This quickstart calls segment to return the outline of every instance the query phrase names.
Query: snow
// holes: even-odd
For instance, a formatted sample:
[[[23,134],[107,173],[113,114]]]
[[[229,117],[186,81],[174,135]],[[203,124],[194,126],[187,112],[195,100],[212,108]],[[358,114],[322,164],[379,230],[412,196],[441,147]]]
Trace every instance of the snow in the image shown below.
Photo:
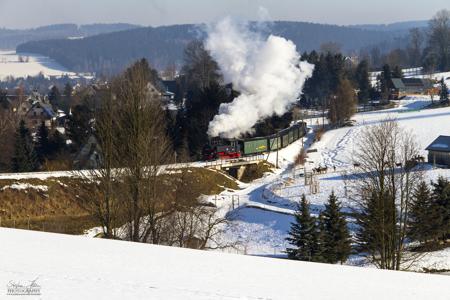
[[[311,205],[312,214],[318,214],[324,207],[329,195],[333,191],[342,203],[344,210],[350,210],[352,206],[346,191],[345,174],[351,174],[354,169],[352,158],[352,154],[355,150],[355,142],[362,130],[372,125],[382,122],[388,118],[396,118],[401,126],[415,134],[423,157],[428,153],[424,149],[440,135],[450,135],[450,107],[434,109],[424,109],[432,100],[427,96],[407,96],[404,100],[397,101],[398,107],[386,110],[361,113],[354,116],[355,126],[336,129],[326,132],[320,141],[313,144],[311,131],[303,141],[308,148],[318,150],[308,154],[306,169],[310,171],[313,167],[322,166],[328,166],[328,173],[316,176],[319,183],[319,190],[317,194],[312,194],[309,186],[305,186],[303,174],[304,168],[292,169],[291,164],[301,149],[302,141],[298,141],[278,153],[280,169],[274,173],[247,185],[244,189],[234,192],[226,191],[222,193],[223,199],[216,204],[227,213],[232,221],[226,232],[224,239],[232,241],[239,241],[241,245],[239,253],[258,255],[285,255],[287,233],[301,195],[305,194]],[[438,263],[441,269],[450,269],[450,250],[446,250],[429,254],[414,266],[414,269],[431,268]],[[450,169],[435,169],[430,165],[426,165],[425,177],[427,181],[436,179],[440,176],[450,177]],[[239,197],[239,203],[236,208],[230,207],[232,197]],[[308,121],[308,125],[316,126],[316,121],[322,122],[320,118]],[[276,155],[270,154],[269,161],[275,163]],[[355,264],[350,259],[347,264]],[[208,200],[213,202],[213,196]]]
[[[44,56],[24,53],[18,54],[14,51],[4,51],[0,50],[0,80],[4,79],[9,76],[18,77],[37,76],[40,72],[45,76],[61,76],[66,75],[71,76],[75,76],[76,74],[68,70],[50,58]],[[30,60],[27,62],[19,62],[19,55]]]
[[[15,184],[5,186],[0,189],[0,191],[4,191],[8,189],[20,191],[24,190],[33,189],[37,191],[43,192],[47,192],[48,190],[48,186],[42,185],[34,185],[26,183],[13,183]]]
[[[434,144],[432,145],[431,146],[431,147],[436,148],[448,148],[449,146],[445,144]]]
[[[27,284],[33,280],[40,286],[41,297],[24,296],[24,299],[205,299],[399,299],[447,299],[450,292],[449,277],[440,275],[419,274],[415,273],[386,271],[374,269],[310,263],[177,248],[108,240],[8,229],[0,229],[0,257],[5,258],[0,265],[0,285],[5,293],[8,282]]]
[[[279,170],[249,184],[240,184],[241,189],[236,191],[226,190],[219,195],[205,196],[206,200],[218,206],[220,215],[228,217],[231,221],[222,239],[226,241],[239,242],[238,248],[232,251],[243,254],[285,256],[287,233],[301,195],[305,194],[311,205],[312,214],[317,214],[322,210],[330,193],[334,191],[346,210],[350,209],[352,204],[347,197],[345,180],[345,175],[353,172],[352,154],[355,150],[355,142],[362,130],[369,126],[383,122],[387,117],[396,118],[401,126],[415,134],[423,156],[427,155],[425,148],[440,135],[450,135],[450,108],[424,109],[431,101],[430,97],[413,95],[397,102],[397,107],[387,110],[359,113],[354,116],[355,126],[331,130],[325,133],[320,142],[313,143],[313,133],[309,132],[306,137],[279,151],[278,156]],[[302,142],[310,149],[315,149],[318,151],[308,154],[306,170],[320,165],[328,167],[328,173],[317,176],[319,187],[318,193],[312,194],[310,188],[304,185],[303,168],[292,169],[291,165],[302,146]],[[413,267],[417,270],[428,268],[450,269],[450,249],[429,254]],[[23,174],[0,174],[0,179],[23,179],[32,178],[45,179],[53,177],[66,177],[75,176],[74,172],[43,172]],[[426,165],[426,180],[436,180],[439,176],[450,177],[450,170],[434,168],[430,165]],[[192,167],[203,167],[208,165],[202,161],[189,164],[182,164],[162,167],[167,173],[171,168]],[[98,227],[86,232],[86,236],[92,237],[102,231]],[[308,126],[315,127],[321,122],[320,118],[308,120]],[[275,164],[277,156],[272,152],[268,157],[269,161]],[[351,258],[346,264],[354,264],[360,258]]]

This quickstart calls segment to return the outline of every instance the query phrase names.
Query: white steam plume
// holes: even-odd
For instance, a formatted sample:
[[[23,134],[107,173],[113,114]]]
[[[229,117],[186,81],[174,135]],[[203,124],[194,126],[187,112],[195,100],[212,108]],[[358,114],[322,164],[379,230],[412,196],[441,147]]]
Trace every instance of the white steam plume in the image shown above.
[[[225,103],[220,106],[218,115],[216,115],[209,125],[208,134],[212,136],[219,136],[227,138],[236,138],[245,133],[249,133],[257,122],[265,118],[275,115],[283,115],[299,97],[306,79],[311,76],[314,66],[305,62],[300,62],[300,56],[297,51],[294,43],[281,37],[270,35],[266,40],[260,35],[249,30],[247,24],[237,23],[230,18],[226,18],[208,27],[208,35],[205,45],[219,65],[226,81],[233,83],[233,87],[242,94],[231,103]]]

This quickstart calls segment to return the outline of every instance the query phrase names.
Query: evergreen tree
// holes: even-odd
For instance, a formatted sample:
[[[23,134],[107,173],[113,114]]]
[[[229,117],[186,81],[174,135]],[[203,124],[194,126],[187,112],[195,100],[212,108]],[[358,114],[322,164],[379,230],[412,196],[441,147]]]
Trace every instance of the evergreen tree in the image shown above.
[[[58,130],[55,130],[51,136],[50,138],[51,152],[52,155],[56,155],[60,153],[64,150],[66,145],[66,141]]]
[[[392,246],[394,243],[395,234],[393,228],[393,224],[395,224],[397,219],[397,214],[395,205],[388,191],[381,194],[374,190],[371,195],[367,195],[360,205],[359,209],[355,213],[357,228],[356,233],[357,251],[364,253],[370,253],[376,264],[383,269],[393,269],[394,267],[388,263],[386,256],[392,254]]]
[[[414,192],[413,196],[413,200],[411,204],[410,218],[409,222],[410,224],[408,236],[412,239],[422,242],[432,239],[436,239],[438,237],[437,230],[439,227],[439,219],[436,214],[437,212],[433,204],[431,192],[428,186],[425,182],[421,182]]]
[[[382,99],[386,102],[389,100],[390,94],[391,85],[392,77],[392,73],[389,65],[385,64],[383,67],[382,73],[379,77],[379,87]]]
[[[48,100],[49,98],[50,103],[54,109],[58,108],[61,104],[61,95],[59,89],[58,90],[57,86],[53,85],[48,95]]]
[[[369,79],[369,65],[367,61],[368,60],[362,60],[358,65],[356,69],[355,76],[356,82],[359,90],[358,95],[358,97],[359,103],[363,104],[367,104],[367,103],[370,98],[370,93],[371,85]]]
[[[5,90],[1,89],[0,90],[0,109],[9,109],[10,105],[9,100],[8,102],[7,92]]]
[[[37,156],[34,147],[31,135],[29,130],[26,126],[23,120],[20,123],[15,135],[14,154],[12,160],[12,170],[15,172],[28,172],[37,171],[38,165]]]
[[[437,228],[433,228],[440,237],[445,241],[450,235],[450,181],[441,176],[436,183],[432,183],[433,189],[433,205],[438,213],[436,217],[439,221]]]
[[[39,162],[42,163],[47,159],[49,158],[51,151],[51,145],[49,139],[49,132],[43,121],[39,127],[38,127],[36,135],[36,151]]]
[[[399,66],[395,66],[392,72],[392,78],[403,78],[403,74],[402,70]]]
[[[286,250],[290,259],[293,259],[305,261],[316,261],[319,253],[318,248],[318,239],[319,241],[317,226],[315,218],[310,214],[309,205],[304,194],[303,194],[301,202],[298,207],[298,210],[295,215],[295,223],[292,223],[288,238],[286,239],[296,248],[287,248]]]
[[[449,98],[448,88],[445,82],[443,77],[440,82],[440,100],[444,102],[448,102],[449,100],[448,96]]]
[[[324,217],[322,213],[320,213],[318,217],[318,219],[316,223],[316,231],[313,237],[314,237],[313,250],[312,252],[315,253],[314,257],[314,261],[317,262],[327,262],[326,258],[325,247],[326,243],[326,239],[324,227],[324,223],[323,219]]]
[[[187,136],[190,154],[194,158],[200,157],[203,146],[208,143],[208,136],[207,134],[208,126],[210,122],[218,112],[220,104],[230,100],[226,92],[224,87],[217,82],[211,82],[210,85],[201,90],[190,98],[187,103],[186,118],[190,122],[187,122]]]
[[[333,191],[330,196],[327,204],[325,204],[325,210],[323,211],[321,220],[322,224],[321,226],[323,231],[323,252],[324,260],[329,263],[345,262],[351,252],[350,237],[345,217],[341,212],[341,207]]]
[[[64,101],[61,101],[59,108],[60,109],[67,113],[68,112],[71,105],[71,104],[73,89],[70,83],[69,82],[65,85],[63,93],[64,95]]]
[[[80,147],[85,144],[91,132],[91,128],[90,121],[92,117],[92,113],[90,109],[85,105],[78,105],[73,108],[71,115],[69,115],[67,125],[67,135],[72,141],[75,147]]]

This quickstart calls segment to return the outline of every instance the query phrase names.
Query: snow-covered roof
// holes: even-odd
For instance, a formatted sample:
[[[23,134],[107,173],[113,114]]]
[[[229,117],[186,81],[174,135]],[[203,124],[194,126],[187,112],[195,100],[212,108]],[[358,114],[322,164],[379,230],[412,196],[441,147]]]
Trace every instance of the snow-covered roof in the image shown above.
[[[435,300],[448,299],[450,288],[448,276],[389,271],[367,268],[301,262],[287,260],[194,250],[145,244],[21,230],[0,228],[0,256],[4,258],[0,270],[0,286],[5,287],[11,281],[26,284],[36,279],[35,283],[40,286],[42,299],[242,299],[403,299],[431,299]]]
[[[426,149],[427,150],[443,152],[450,152],[450,136],[447,136],[441,135],[429,145]]]

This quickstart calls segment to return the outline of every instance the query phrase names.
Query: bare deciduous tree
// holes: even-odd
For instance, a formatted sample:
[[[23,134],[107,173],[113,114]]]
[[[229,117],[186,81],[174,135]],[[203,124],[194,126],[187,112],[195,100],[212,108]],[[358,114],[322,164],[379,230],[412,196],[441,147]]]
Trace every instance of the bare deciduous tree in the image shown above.
[[[356,204],[355,213],[358,225],[357,240],[360,251],[367,254],[367,258],[378,267],[384,269],[393,269],[398,270],[416,258],[414,255],[406,254],[406,237],[409,218],[409,212],[413,191],[423,178],[422,173],[416,164],[415,159],[419,153],[418,146],[412,134],[400,128],[397,122],[393,120],[386,120],[381,123],[370,127],[362,132],[354,158],[357,166],[357,174],[351,178],[352,197]]]

